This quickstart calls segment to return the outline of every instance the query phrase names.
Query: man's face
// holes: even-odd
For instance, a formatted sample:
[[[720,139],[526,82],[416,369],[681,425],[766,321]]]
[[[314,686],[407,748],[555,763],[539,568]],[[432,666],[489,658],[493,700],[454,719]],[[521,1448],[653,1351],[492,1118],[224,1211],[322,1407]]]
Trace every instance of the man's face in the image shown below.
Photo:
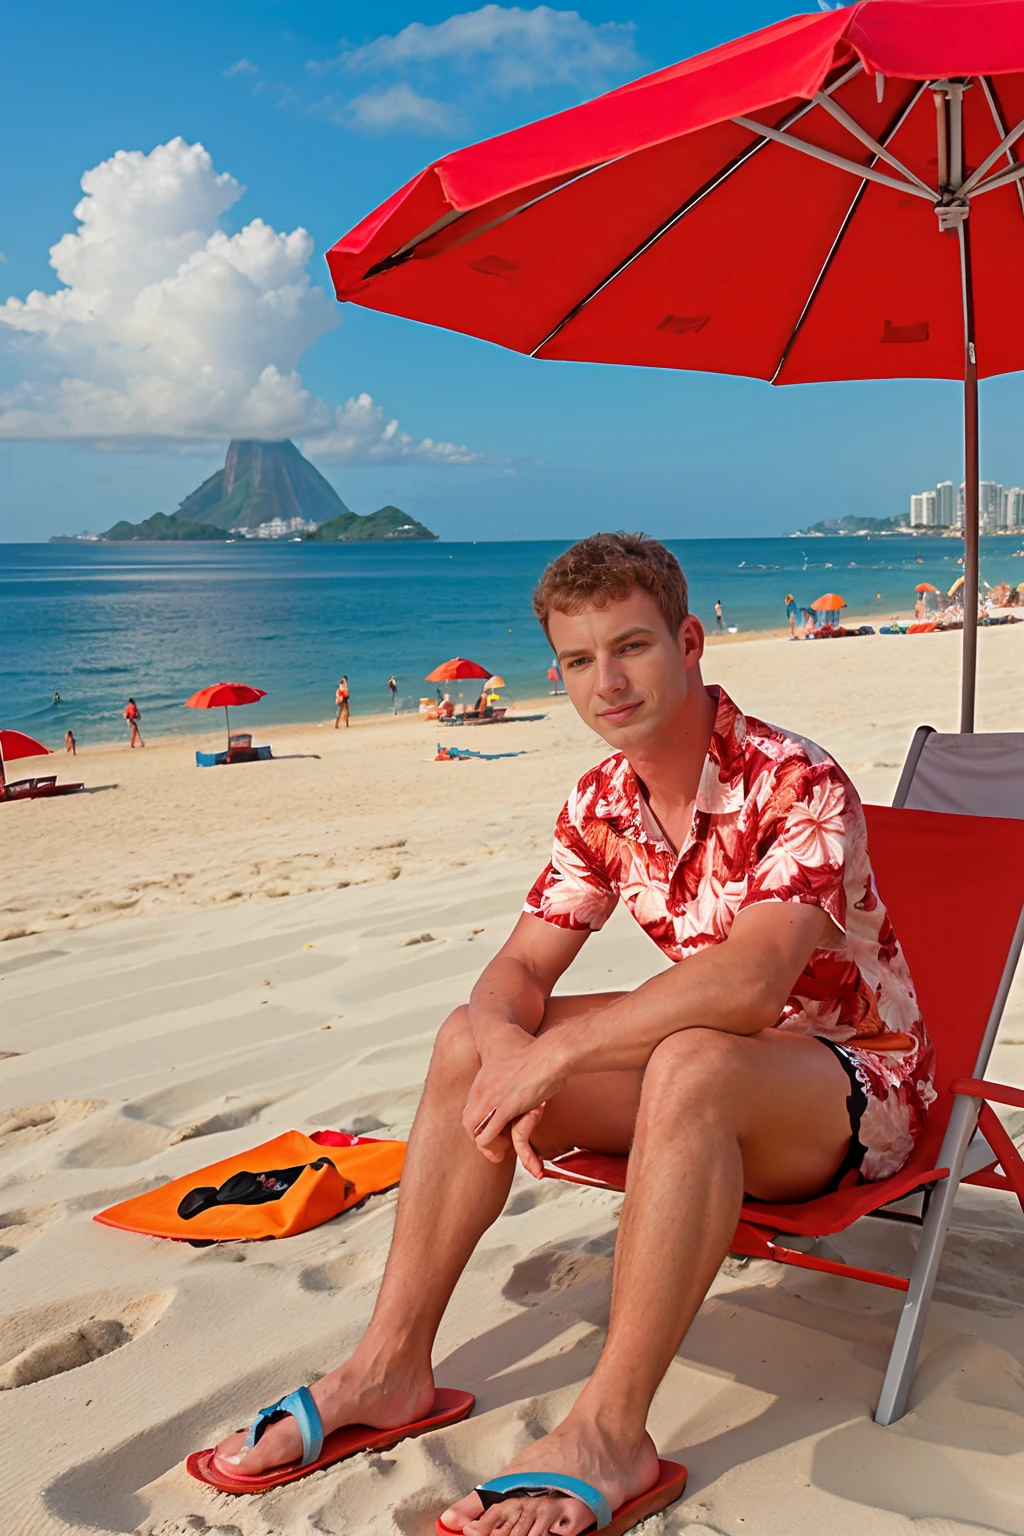
[[[552,610],[547,626],[570,698],[582,719],[615,750],[641,749],[684,723],[687,710],[703,692],[700,664],[704,641],[703,629],[696,617],[690,614],[676,634],[671,632],[653,596],[637,586],[624,600],[571,615]]]

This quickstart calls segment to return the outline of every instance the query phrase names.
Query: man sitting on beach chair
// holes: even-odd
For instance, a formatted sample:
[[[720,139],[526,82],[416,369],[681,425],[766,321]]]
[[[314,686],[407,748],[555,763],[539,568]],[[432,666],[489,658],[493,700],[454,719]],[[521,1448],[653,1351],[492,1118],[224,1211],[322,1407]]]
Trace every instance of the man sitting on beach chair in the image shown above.
[[[861,802],[845,774],[819,746],[743,714],[722,690],[702,683],[702,625],[688,612],[686,579],[669,550],[640,536],[603,534],[570,548],[545,571],[533,600],[578,714],[613,750],[578,782],[557,820],[553,853],[509,939],[439,1032],[405,1164],[393,1242],[372,1321],[352,1357],[310,1389],[324,1433],[348,1423],[416,1433],[434,1400],[430,1349],[449,1298],[475,1247],[507,1200],[517,1158],[536,1177],[546,1160],[577,1147],[629,1156],[628,1181],[617,1245],[611,1318],[601,1358],[564,1422],[502,1469],[503,1483],[462,1497],[440,1517],[449,1531],[476,1536],[574,1536],[620,1510],[616,1532],[680,1495],[681,1477],[667,1476],[646,1427],[649,1404],[729,1248],[744,1195],[771,1202],[803,1201],[843,1182],[885,1178],[906,1162],[932,1099],[933,1058],[902,952],[873,884]],[[621,899],[673,965],[629,993],[552,997],[556,982]],[[311,1432],[286,1407],[247,1450],[238,1434],[217,1447],[210,1473],[254,1479],[299,1459]]]

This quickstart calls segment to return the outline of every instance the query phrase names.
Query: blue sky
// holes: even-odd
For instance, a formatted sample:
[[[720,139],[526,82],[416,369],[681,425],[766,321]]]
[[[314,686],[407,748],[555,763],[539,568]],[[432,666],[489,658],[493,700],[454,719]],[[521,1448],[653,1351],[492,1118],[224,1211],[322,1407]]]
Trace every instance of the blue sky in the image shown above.
[[[99,341],[83,347],[65,299],[18,312],[0,341],[0,391],[14,398],[13,427],[0,445],[0,539],[34,539],[169,510],[223,460],[224,441],[195,442],[194,422],[219,420],[202,389],[245,390],[251,420],[318,423],[297,437],[356,511],[394,501],[451,539],[572,536],[609,526],[639,527],[669,537],[773,534],[828,515],[903,512],[909,492],[960,474],[959,388],[937,383],[833,385],[779,390],[751,381],[679,373],[534,362],[475,341],[333,302],[322,255],[340,235],[424,164],[451,148],[528,121],[789,13],[788,4],[600,3],[574,11],[389,2],[372,8],[267,0],[192,0],[155,11],[109,0],[86,8],[61,1],[8,13],[0,95],[5,160],[0,167],[0,302],[69,289],[72,304],[102,293],[113,317]],[[1018,485],[1024,476],[1024,451],[1019,447],[1020,379],[1010,377],[983,386],[983,474]],[[193,265],[140,334],[124,298],[145,270],[163,280],[185,253]],[[87,197],[92,245],[66,240],[55,273],[48,249],[75,230],[82,175],[129,151],[95,175]],[[137,397],[126,384],[130,353],[165,357],[159,383]],[[77,380],[73,398],[55,395],[59,370],[38,351],[43,321],[65,346],[62,365]],[[68,436],[109,417],[127,430],[83,443]],[[223,286],[224,252],[233,274],[249,296]]]

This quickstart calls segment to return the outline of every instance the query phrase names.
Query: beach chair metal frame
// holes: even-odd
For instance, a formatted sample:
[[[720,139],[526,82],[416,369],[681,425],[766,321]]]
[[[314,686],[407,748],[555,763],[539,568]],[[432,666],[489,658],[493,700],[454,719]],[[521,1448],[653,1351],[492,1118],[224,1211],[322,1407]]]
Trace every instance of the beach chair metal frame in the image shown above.
[[[929,1124],[903,1169],[891,1178],[835,1191],[800,1204],[778,1205],[745,1200],[732,1246],[732,1252],[864,1281],[906,1293],[874,1421],[887,1426],[904,1414],[956,1195],[964,1183],[1013,1193],[1024,1211],[1024,1160],[991,1105],[1000,1104],[1024,1109],[1024,1090],[988,1081],[985,1075],[1024,939],[1024,821],[912,808],[905,805],[932,729],[923,726],[914,738],[892,808],[865,806],[873,850],[886,854],[890,871],[879,875],[879,888],[891,912],[900,905],[889,898],[887,887],[907,901],[906,913],[895,912],[894,925],[900,933],[902,917],[916,917],[915,941],[921,955],[933,947],[918,937],[926,926],[908,891],[897,892],[895,877],[909,852],[948,847],[950,858],[974,868],[993,847],[1000,846],[1009,864],[1010,908],[997,913],[986,929],[987,971],[979,975],[973,1027],[962,1028],[964,993],[958,997],[951,978],[932,975],[938,966],[911,964],[921,993],[929,992],[924,1008],[938,1051],[938,1098],[930,1110]],[[829,1260],[813,1250],[817,1240],[841,1231],[866,1215],[920,1225],[921,1234],[911,1274],[906,1277]],[[628,1159],[577,1149],[545,1165],[545,1176],[623,1192]],[[969,1051],[972,1039],[977,1042],[972,1071],[944,1075],[942,1061],[955,1054],[951,1042]],[[922,1196],[921,1213],[895,1208],[916,1194]],[[1024,760],[1024,735],[1006,741]],[[986,992],[990,1002],[982,1029],[978,1030]]]

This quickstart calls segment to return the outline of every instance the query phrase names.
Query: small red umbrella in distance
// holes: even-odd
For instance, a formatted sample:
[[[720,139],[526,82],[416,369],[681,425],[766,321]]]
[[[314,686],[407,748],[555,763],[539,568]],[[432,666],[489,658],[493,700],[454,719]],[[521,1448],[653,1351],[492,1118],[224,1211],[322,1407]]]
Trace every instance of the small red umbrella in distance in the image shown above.
[[[827,593],[818,598],[812,605],[813,610],[819,612],[825,611],[836,612],[847,606],[845,599],[837,593]]]
[[[930,593],[936,593],[939,588],[928,582],[922,582],[915,587],[915,592],[919,594]]]
[[[254,703],[266,696],[265,690],[238,683],[217,683],[197,692],[186,701],[186,707],[205,709],[224,707],[226,720],[228,739],[228,747],[230,750],[230,726],[229,707]]]
[[[1024,367],[1024,160],[1024,29],[1021,0],[865,0],[845,7],[790,18],[554,116],[441,158],[413,179],[340,241],[327,256],[338,298],[480,337],[535,357],[711,371],[791,384],[828,380],[926,377],[964,380],[966,534],[961,730],[973,730],[978,580],[978,379]]]
[[[0,787],[5,783],[4,761],[13,761],[18,759],[43,755],[51,755],[51,751],[38,741],[24,733],[11,729],[0,729]]]
[[[487,679],[492,676],[491,670],[465,658],[455,657],[441,664],[428,674],[426,680],[433,682],[440,682],[473,679]]]

